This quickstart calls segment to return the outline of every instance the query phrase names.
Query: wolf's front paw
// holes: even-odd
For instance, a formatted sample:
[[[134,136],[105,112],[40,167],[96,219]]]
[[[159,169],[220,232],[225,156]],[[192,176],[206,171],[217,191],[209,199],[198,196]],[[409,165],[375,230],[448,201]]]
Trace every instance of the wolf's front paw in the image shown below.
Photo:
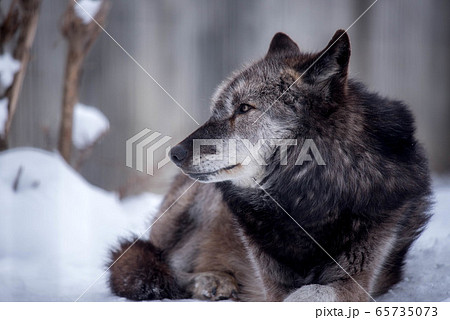
[[[210,300],[214,301],[228,299],[238,300],[238,285],[235,278],[227,273],[221,272],[204,272],[193,275],[189,288],[192,293],[192,297],[195,299],[206,300]]]

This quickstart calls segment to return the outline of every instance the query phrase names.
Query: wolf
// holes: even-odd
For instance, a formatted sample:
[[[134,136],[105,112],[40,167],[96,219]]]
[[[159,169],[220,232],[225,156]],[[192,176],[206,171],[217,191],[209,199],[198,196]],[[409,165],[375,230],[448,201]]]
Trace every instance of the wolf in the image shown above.
[[[383,97],[367,90],[363,84],[349,78],[348,72],[351,49],[348,34],[343,30],[338,30],[324,49],[315,53],[302,52],[293,40],[283,33],[276,33],[264,58],[234,73],[219,86],[212,99],[210,119],[171,150],[171,159],[183,171],[175,179],[161,206],[157,221],[151,231],[150,238],[125,240],[111,253],[110,286],[114,294],[134,300],[171,299],[191,298],[205,300],[230,299],[244,301],[368,301],[381,294],[401,280],[405,257],[412,244],[424,229],[430,216],[430,176],[424,150],[416,139],[413,116],[404,103]],[[311,140],[323,163],[309,155],[300,165],[296,163],[306,142]],[[235,141],[245,141],[256,147],[259,161],[247,156],[250,149]],[[203,145],[195,152],[195,142],[203,139],[214,139],[223,145]],[[287,145],[260,141],[291,141]],[[220,148],[225,157],[216,157]],[[232,155],[234,163],[227,161]]]

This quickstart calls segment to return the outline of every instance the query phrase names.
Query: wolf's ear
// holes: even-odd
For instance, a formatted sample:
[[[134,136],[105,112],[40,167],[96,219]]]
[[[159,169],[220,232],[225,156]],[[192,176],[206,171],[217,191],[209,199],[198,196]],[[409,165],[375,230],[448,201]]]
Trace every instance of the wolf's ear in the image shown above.
[[[336,32],[326,47],[318,55],[314,64],[308,72],[310,77],[312,77],[313,82],[319,82],[333,78],[343,83],[347,80],[348,68],[351,53],[350,44],[350,40],[346,31],[341,29],[336,31]]]
[[[290,54],[294,55],[296,54],[300,54],[300,50],[296,43],[288,36],[285,34],[280,32],[275,34],[271,41],[268,52],[267,51],[266,57],[282,54]]]

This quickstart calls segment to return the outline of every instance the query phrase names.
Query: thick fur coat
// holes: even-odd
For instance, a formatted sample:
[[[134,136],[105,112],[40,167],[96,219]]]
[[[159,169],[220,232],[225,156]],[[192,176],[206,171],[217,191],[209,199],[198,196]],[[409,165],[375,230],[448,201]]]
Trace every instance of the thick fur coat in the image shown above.
[[[317,53],[305,53],[285,34],[279,33],[274,36],[267,54],[263,59],[235,73],[220,85],[213,97],[211,119],[171,150],[172,160],[184,171],[175,180],[160,209],[162,216],[152,229],[150,239],[139,240],[110,268],[110,285],[114,293],[134,300],[192,298],[212,300],[231,299],[251,301],[367,301],[386,291],[401,279],[405,256],[429,218],[430,181],[427,162],[423,149],[414,137],[414,122],[412,114],[402,102],[384,98],[367,90],[362,84],[347,78],[350,55],[350,42],[347,33],[339,29],[324,50]],[[210,146],[202,147],[198,164],[192,146],[200,139],[215,139],[223,144],[223,150],[231,150],[230,141],[245,139],[254,146],[261,140],[287,139],[293,143],[286,149],[277,144],[264,144],[257,150],[263,165],[257,161],[242,161],[248,156],[244,144],[237,143],[234,164],[212,157],[218,149]],[[131,240],[112,252],[113,262],[131,245]],[[313,141],[310,150],[320,152],[320,158],[305,153],[304,144]]]

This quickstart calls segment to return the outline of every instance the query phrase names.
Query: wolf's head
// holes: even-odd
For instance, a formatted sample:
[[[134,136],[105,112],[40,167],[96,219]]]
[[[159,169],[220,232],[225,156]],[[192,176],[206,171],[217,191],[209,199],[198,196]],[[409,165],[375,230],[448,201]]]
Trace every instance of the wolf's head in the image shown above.
[[[343,30],[338,30],[325,48],[317,53],[303,53],[294,41],[282,33],[277,33],[273,38],[266,56],[252,65],[236,72],[219,86],[212,98],[210,119],[202,126],[171,150],[171,158],[175,164],[181,168],[185,174],[204,182],[212,182],[230,180],[236,183],[244,183],[252,179],[260,180],[267,175],[267,165],[276,162],[283,162],[283,154],[288,148],[301,148],[301,145],[292,146],[301,138],[305,138],[318,122],[326,118],[345,102],[347,83],[347,74],[350,55],[350,44],[348,36]]]

